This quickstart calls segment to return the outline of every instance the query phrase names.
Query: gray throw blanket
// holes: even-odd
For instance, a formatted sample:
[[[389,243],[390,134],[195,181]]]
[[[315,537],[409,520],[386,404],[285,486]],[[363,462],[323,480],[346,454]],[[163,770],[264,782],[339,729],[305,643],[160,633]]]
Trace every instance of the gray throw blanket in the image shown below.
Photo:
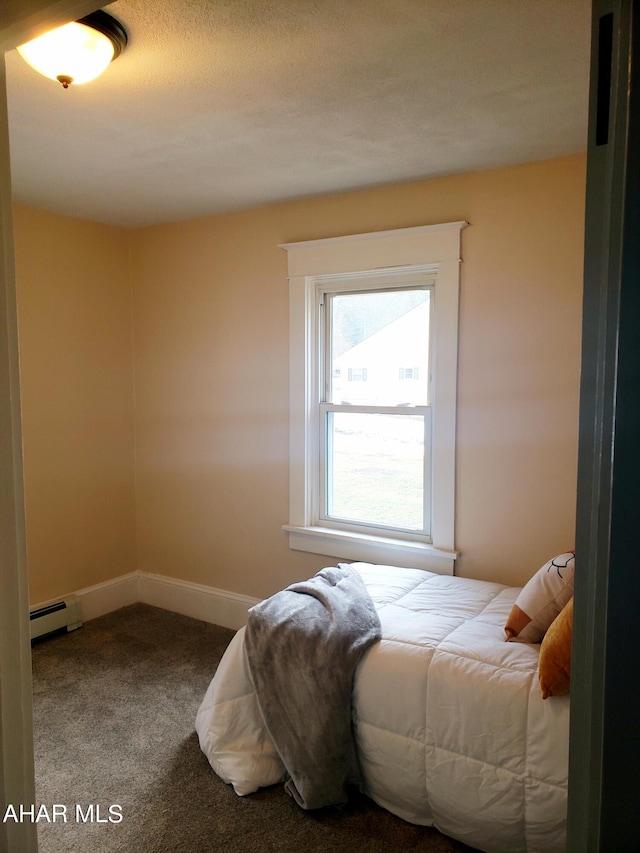
[[[250,609],[245,638],[245,648],[250,671],[263,718],[289,776],[285,788],[303,809],[315,809],[330,805],[341,805],[347,802],[346,783],[359,783],[359,772],[352,732],[351,697],[354,672],[364,651],[381,636],[381,626],[374,604],[358,572],[345,563],[337,567],[324,569],[308,581],[294,584]]]

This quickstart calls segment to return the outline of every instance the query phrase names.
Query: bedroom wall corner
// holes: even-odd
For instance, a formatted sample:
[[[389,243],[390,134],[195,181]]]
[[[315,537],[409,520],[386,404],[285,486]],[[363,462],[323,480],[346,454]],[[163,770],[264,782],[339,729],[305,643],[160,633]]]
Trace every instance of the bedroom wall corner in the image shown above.
[[[135,570],[134,461],[131,322],[131,284],[129,266],[129,233],[125,230],[76,219],[14,204],[20,359],[23,418],[28,577],[31,603],[53,599],[77,589],[87,587]]]
[[[84,623],[128,606],[141,603],[187,616],[202,621],[234,630],[238,630],[246,624],[249,609],[258,603],[258,599],[204,585],[190,583],[173,578],[136,570],[81,589],[67,591],[78,601],[80,609],[80,620]],[[53,600],[36,602],[35,606],[39,608],[52,604]]]

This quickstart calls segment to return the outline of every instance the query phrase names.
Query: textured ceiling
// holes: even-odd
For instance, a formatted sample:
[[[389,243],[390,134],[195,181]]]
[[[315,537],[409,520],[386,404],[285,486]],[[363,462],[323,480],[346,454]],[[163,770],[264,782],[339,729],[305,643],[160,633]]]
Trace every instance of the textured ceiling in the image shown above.
[[[119,0],[104,8],[124,25],[130,38],[128,47],[99,80],[67,90],[33,72],[13,50],[6,55],[14,196],[27,204],[116,225],[135,226],[179,220],[296,197],[482,169],[568,154],[586,149],[590,0],[260,0]]]

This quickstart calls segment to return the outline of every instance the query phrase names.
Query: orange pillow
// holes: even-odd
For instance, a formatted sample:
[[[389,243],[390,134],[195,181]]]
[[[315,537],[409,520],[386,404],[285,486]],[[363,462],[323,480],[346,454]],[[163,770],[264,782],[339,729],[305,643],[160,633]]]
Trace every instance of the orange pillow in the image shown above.
[[[550,625],[573,594],[575,551],[570,551],[557,556],[543,565],[521,590],[509,615],[505,628],[507,639],[531,643],[537,643],[541,641]]]
[[[560,696],[569,692],[570,683],[572,629],[573,605],[573,596],[568,602],[549,628],[541,644],[539,663],[539,680],[543,699],[553,696]]]

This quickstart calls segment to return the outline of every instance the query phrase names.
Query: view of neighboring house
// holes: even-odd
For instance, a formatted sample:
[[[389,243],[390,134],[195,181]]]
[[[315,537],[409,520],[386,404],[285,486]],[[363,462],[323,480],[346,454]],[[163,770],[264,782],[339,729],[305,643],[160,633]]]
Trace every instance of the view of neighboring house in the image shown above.
[[[428,401],[429,355],[429,302],[427,301],[411,309],[333,359],[332,398],[334,403],[366,405],[426,405]]]

